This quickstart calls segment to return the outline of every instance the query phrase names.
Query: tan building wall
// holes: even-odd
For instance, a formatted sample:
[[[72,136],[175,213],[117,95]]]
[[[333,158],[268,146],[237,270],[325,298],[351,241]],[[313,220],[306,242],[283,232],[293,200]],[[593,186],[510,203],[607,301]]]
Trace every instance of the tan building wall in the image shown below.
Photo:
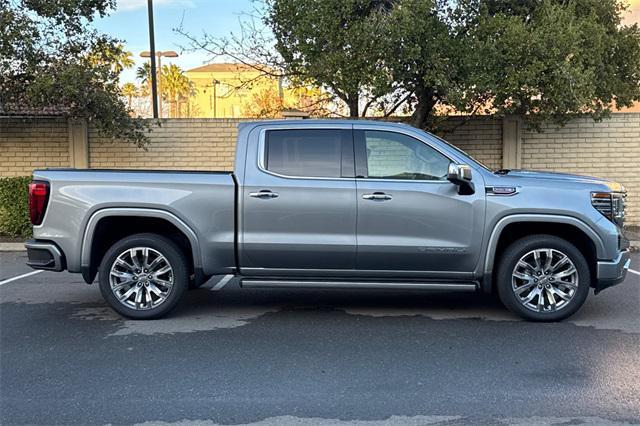
[[[0,117],[0,177],[29,175],[34,168],[57,167],[69,167],[69,150],[68,127],[67,120],[60,118],[40,118],[36,119]]]
[[[489,117],[475,118],[462,124],[454,118],[444,138],[492,168],[514,167],[519,164],[524,168],[560,171],[605,177],[622,182],[629,190],[627,223],[640,226],[640,113],[635,113],[613,114],[611,119],[599,122],[584,118],[576,119],[560,129],[548,125],[542,133],[530,131],[512,121],[497,120]],[[166,119],[150,134],[151,142],[146,152],[128,143],[101,137],[95,129],[88,129],[88,158],[90,168],[113,168],[195,170],[231,170],[233,166],[238,119]],[[50,118],[34,120],[0,119],[0,176],[28,175],[32,169],[40,167],[71,167],[69,153],[71,139],[66,122],[60,119]]]

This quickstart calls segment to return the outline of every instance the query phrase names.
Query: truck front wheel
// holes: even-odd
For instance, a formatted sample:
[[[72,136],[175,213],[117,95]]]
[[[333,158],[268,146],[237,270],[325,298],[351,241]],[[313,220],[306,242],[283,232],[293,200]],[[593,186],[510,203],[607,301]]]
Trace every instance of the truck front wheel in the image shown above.
[[[534,235],[517,240],[505,249],[499,262],[496,283],[499,296],[504,305],[513,312],[526,319],[534,321],[560,321],[574,314],[585,302],[590,286],[590,271],[585,257],[573,244],[561,238],[550,235]]]
[[[129,236],[115,243],[105,254],[99,267],[99,287],[104,298],[112,308],[122,315],[134,319],[154,319],[163,316],[175,307],[188,285],[189,276],[187,262],[184,254],[177,245],[169,239],[156,234],[145,233]]]

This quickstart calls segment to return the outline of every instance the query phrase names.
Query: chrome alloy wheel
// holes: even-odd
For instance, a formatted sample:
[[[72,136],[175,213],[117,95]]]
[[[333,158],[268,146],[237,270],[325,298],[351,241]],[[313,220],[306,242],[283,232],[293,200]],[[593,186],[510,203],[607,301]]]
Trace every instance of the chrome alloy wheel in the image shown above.
[[[156,307],[165,302],[173,289],[174,281],[173,269],[166,257],[156,250],[148,247],[134,247],[123,252],[118,256],[112,265],[109,276],[110,288],[120,303],[130,308],[138,310],[148,310]]]
[[[512,273],[512,289],[519,302],[528,309],[537,312],[554,312],[565,308],[574,297],[577,291],[579,280],[578,272],[574,264],[567,255],[556,249],[544,248],[530,251],[520,258]]]

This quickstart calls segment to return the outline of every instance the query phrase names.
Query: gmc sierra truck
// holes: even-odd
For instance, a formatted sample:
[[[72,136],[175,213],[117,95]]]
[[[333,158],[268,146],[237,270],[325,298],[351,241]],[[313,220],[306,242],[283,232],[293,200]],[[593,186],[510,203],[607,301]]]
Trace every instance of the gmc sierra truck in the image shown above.
[[[506,307],[529,321],[557,321],[576,313],[592,288],[597,292],[623,281],[630,264],[629,243],[622,233],[626,189],[621,184],[598,178],[556,173],[515,170],[492,170],[436,136],[405,125],[376,122],[327,120],[245,122],[239,125],[234,172],[99,170],[35,170],[30,188],[30,213],[35,238],[27,242],[28,264],[35,269],[81,273],[87,284],[98,278],[100,291],[108,304],[121,315],[139,320],[160,317],[174,308],[187,288],[197,287],[218,275],[217,290],[235,276],[243,288],[306,288],[465,291],[496,292]]]

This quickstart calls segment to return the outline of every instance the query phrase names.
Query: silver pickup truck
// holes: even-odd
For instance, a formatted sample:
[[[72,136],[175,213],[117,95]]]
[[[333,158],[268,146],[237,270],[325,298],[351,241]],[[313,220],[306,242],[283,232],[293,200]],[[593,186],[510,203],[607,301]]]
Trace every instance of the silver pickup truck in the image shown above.
[[[32,268],[81,273],[86,283],[92,283],[97,274],[101,293],[114,310],[132,319],[158,318],[173,309],[186,289],[197,287],[218,275],[217,290],[235,276],[244,288],[328,288],[496,292],[508,309],[529,320],[558,321],[575,313],[584,302],[591,287],[597,292],[624,280],[630,261],[628,243],[623,234],[625,191],[621,184],[597,178],[554,173],[511,170],[493,171],[436,136],[405,125],[363,121],[303,120],[295,121],[267,121],[239,124],[235,172],[201,172],[110,170],[35,170],[30,188],[30,212],[35,237],[26,244]]]

